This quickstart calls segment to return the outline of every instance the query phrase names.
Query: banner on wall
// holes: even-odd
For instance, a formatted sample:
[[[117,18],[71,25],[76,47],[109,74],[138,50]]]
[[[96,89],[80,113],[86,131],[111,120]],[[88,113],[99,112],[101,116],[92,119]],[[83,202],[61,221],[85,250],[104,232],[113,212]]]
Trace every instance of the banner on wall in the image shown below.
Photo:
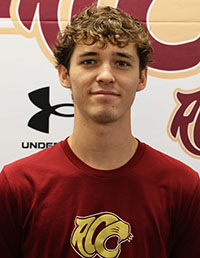
[[[73,104],[70,92],[60,86],[51,50],[59,30],[63,30],[67,22],[79,11],[92,4],[93,0],[6,0],[0,2],[0,34],[1,94],[0,98],[1,112],[1,155],[0,166],[40,150],[51,146],[70,135],[73,127]],[[97,5],[108,5],[122,9],[145,23],[151,35],[154,52],[153,58],[154,62],[149,68],[148,88],[138,94],[132,109],[133,132],[137,138],[170,155],[183,161],[198,171],[200,158],[200,19],[199,14],[200,2],[196,0],[188,1],[170,0],[98,0]]]

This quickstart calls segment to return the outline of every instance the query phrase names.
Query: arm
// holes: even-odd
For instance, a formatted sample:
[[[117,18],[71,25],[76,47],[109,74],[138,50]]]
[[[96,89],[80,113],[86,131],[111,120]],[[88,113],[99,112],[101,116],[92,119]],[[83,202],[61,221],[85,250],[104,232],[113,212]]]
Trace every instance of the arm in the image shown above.
[[[18,211],[16,199],[16,196],[13,194],[8,181],[4,172],[3,170],[0,174],[0,251],[1,257],[12,258],[18,258],[22,257],[21,253],[20,240],[20,231],[18,219]]]
[[[172,254],[171,254],[170,258],[200,258],[200,182],[199,177],[200,176],[196,175],[195,180],[193,176],[189,179],[187,179],[191,181],[187,184],[187,190],[181,201],[180,211],[176,219],[177,223],[176,228],[176,240],[174,245]]]

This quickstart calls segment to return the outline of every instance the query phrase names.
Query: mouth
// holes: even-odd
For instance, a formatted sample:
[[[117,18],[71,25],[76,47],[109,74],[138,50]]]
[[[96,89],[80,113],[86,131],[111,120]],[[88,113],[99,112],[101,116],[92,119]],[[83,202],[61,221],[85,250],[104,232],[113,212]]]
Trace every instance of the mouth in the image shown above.
[[[103,96],[121,96],[117,93],[112,91],[108,91],[100,90],[98,91],[96,91],[91,93],[92,95]]]

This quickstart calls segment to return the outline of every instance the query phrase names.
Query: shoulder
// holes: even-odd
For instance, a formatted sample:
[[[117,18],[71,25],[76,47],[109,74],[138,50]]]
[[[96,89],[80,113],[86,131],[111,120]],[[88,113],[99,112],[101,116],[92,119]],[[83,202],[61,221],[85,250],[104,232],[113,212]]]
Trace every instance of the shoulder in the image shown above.
[[[200,186],[199,185],[199,173],[181,161],[174,158],[162,152],[155,149],[148,145],[143,143],[144,145],[144,153],[143,157],[142,162],[145,168],[145,164],[149,172],[149,176],[156,178],[159,178],[159,180],[167,182],[168,184],[173,186],[179,189],[182,187],[190,191],[195,189]]]
[[[40,174],[44,174],[47,171],[49,171],[55,168],[60,162],[58,161],[66,159],[64,153],[62,149],[62,142],[60,142],[55,145],[51,147],[38,152],[29,156],[22,158],[7,165],[5,165],[2,171],[3,175],[9,180],[15,180],[16,182],[20,180],[21,177],[26,178],[30,176],[35,176]]]
[[[200,221],[200,180],[199,173],[195,171],[187,165],[180,161],[145,144],[144,145],[144,153],[142,161],[143,165],[141,165],[140,170],[144,169],[144,172],[141,172],[146,179],[149,189],[162,197],[162,202],[170,204],[170,209],[172,212],[174,218],[176,218],[176,223],[180,224],[180,228],[183,228],[187,220],[187,222],[195,220],[198,224]],[[188,225],[187,230],[189,227],[189,223]],[[179,219],[182,218],[182,221]]]
[[[194,170],[183,162],[171,156],[156,149],[144,143],[141,143],[145,146],[144,149],[144,158],[146,159],[153,164],[154,164],[154,167],[158,167],[161,169],[168,169],[172,171],[175,169],[178,171],[181,170],[188,171],[196,173]]]

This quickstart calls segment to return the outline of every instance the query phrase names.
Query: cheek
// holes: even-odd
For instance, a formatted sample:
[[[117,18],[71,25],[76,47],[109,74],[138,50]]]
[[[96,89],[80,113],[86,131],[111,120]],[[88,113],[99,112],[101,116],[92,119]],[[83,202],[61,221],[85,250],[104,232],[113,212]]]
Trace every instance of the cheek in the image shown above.
[[[134,101],[138,86],[138,84],[134,84],[130,82],[129,85],[129,87],[127,87],[126,91],[125,91],[127,103],[128,105],[132,104],[133,100]]]
[[[82,85],[82,81],[77,78],[78,79],[71,80],[71,87],[72,95],[74,103],[75,104],[82,102],[84,102],[85,88],[83,84]]]
[[[139,84],[139,80],[140,79],[136,80],[132,79],[134,80],[127,81],[126,85],[124,86],[126,86],[126,90],[127,94],[131,95],[129,96],[134,96],[136,92],[138,89]]]
[[[94,85],[94,81],[89,75],[85,74],[83,75],[79,73],[75,73],[73,77],[71,77],[71,85],[72,91],[78,95],[82,95],[83,96],[88,93],[91,89],[92,85]]]
[[[75,72],[74,70],[72,74],[71,72],[70,79],[72,87],[80,88],[81,87],[84,85],[87,85],[87,83],[89,76],[88,77],[86,72],[82,73],[84,72],[81,71],[77,69]]]

